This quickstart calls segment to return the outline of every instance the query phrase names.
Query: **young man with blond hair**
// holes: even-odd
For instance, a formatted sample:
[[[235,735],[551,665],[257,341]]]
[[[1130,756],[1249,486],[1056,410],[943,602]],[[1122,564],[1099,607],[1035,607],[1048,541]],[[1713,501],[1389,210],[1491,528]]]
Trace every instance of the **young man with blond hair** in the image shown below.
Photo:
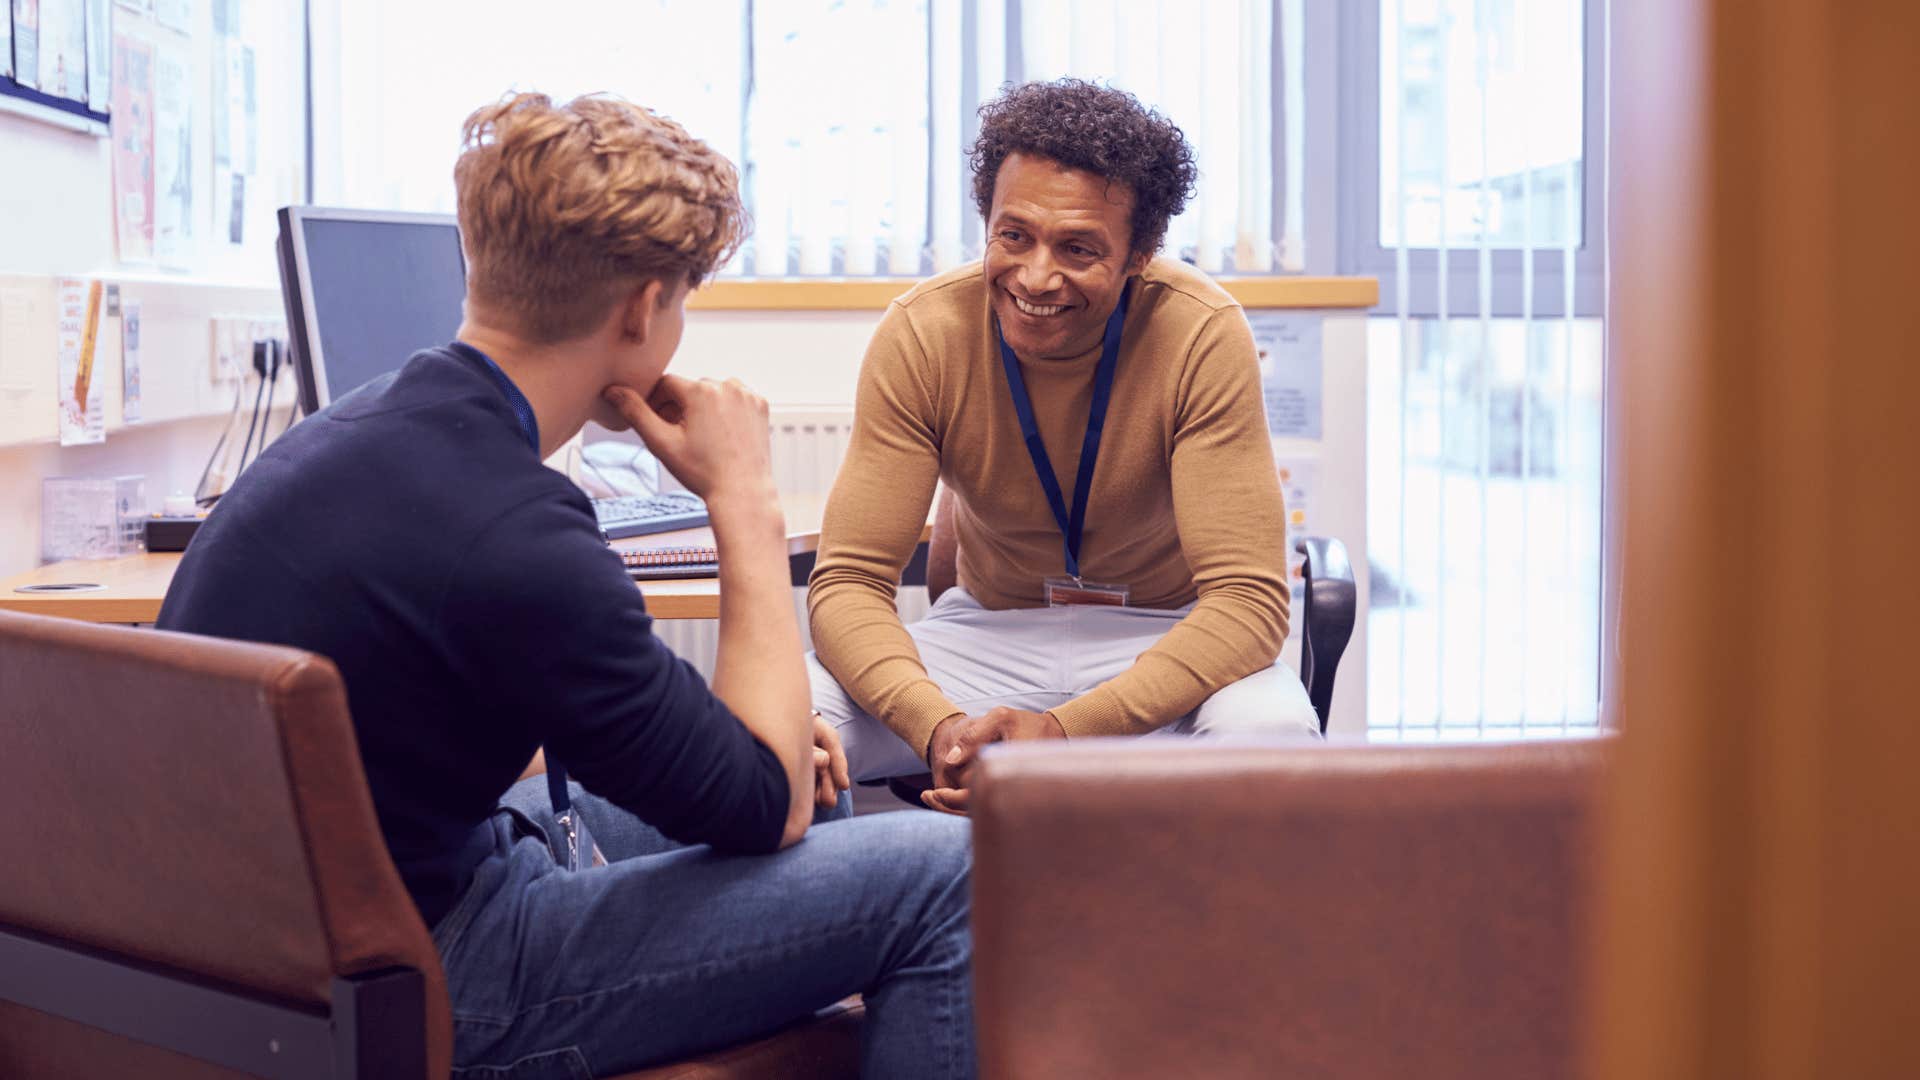
[[[516,96],[472,114],[455,174],[468,273],[466,316],[454,343],[418,352],[399,370],[343,397],[281,438],[226,495],[183,560],[159,619],[160,627],[303,647],[333,659],[345,681],[365,771],[389,850],[441,952],[451,1001],[456,1074],[491,1076],[612,1074],[764,1034],[855,992],[865,993],[864,1068],[875,1076],[971,1075],[966,829],[931,815],[890,815],[809,826],[848,784],[833,730],[812,719],[770,462],[766,404],[737,383],[687,380],[663,373],[681,338],[685,296],[735,251],[746,229],[733,166],[671,121],[617,99]],[[711,688],[652,635],[643,599],[601,539],[584,493],[540,463],[589,421],[636,430],[677,477],[706,500],[721,557],[720,644]],[[578,782],[515,779],[539,746]]]
[[[817,662],[811,666],[815,707],[839,728],[856,779],[933,772],[927,805],[956,812],[969,808],[968,772],[980,747],[998,740],[1174,733],[1317,734],[1317,720],[1297,675],[1276,660],[1288,630],[1289,602],[1282,498],[1263,413],[1253,336],[1240,306],[1205,274],[1156,252],[1196,181],[1192,150],[1178,128],[1122,91],[1068,79],[1013,87],[985,106],[972,154],[975,201],[987,228],[984,260],[925,281],[889,305],[861,367],[854,435],[829,501],[809,597]],[[895,584],[917,541],[938,482],[952,493],[958,581],[914,627],[903,626],[894,604]]]

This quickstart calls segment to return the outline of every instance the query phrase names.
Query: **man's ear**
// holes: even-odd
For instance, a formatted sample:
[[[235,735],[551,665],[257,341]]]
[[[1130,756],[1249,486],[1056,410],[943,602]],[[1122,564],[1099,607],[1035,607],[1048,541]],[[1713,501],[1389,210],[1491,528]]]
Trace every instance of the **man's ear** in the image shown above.
[[[622,338],[624,343],[637,345],[645,342],[650,335],[654,318],[661,307],[660,303],[665,285],[660,279],[651,279],[627,294],[622,306]]]
[[[1142,273],[1152,258],[1151,253],[1135,252],[1129,256],[1125,271],[1125,276],[1130,277]]]

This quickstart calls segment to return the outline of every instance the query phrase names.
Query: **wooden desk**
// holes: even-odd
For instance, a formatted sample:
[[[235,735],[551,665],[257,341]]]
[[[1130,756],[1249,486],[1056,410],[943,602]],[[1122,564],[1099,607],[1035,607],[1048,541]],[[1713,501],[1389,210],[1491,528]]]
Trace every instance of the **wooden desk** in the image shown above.
[[[153,623],[181,557],[180,553],[147,553],[107,560],[71,560],[48,565],[0,581],[0,609],[110,623]],[[717,578],[653,580],[641,584],[649,612],[657,619],[709,619],[719,617],[719,584]],[[789,524],[788,553],[797,573],[803,573],[819,543],[818,523],[825,505],[819,497],[786,499],[783,507]],[[709,528],[696,528],[613,541],[616,548],[712,545],[714,536]],[[101,587],[86,591],[18,592],[20,586],[90,583]],[[930,525],[922,534],[923,543],[930,532]]]

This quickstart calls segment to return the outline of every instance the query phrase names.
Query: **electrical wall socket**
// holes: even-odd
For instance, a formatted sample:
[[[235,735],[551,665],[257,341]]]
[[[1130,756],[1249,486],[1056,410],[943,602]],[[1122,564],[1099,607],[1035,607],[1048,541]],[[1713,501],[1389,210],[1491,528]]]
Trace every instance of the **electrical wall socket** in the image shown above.
[[[211,321],[211,379],[216,385],[245,379],[252,370],[252,349],[254,341],[270,338],[284,338],[286,331],[284,321],[234,316],[215,316]]]

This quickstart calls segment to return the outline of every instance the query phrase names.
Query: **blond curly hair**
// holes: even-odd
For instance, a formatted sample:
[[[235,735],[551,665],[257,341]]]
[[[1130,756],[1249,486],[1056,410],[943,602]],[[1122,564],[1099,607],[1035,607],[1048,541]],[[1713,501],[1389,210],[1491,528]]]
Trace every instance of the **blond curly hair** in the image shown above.
[[[472,112],[463,125],[463,150],[454,168],[460,228],[468,260],[468,295],[517,333],[541,344],[572,340],[593,331],[623,294],[649,280],[661,280],[671,292],[681,280],[697,286],[736,252],[749,229],[734,165],[673,121],[615,96],[588,95],[559,106],[540,93],[518,93]]]

